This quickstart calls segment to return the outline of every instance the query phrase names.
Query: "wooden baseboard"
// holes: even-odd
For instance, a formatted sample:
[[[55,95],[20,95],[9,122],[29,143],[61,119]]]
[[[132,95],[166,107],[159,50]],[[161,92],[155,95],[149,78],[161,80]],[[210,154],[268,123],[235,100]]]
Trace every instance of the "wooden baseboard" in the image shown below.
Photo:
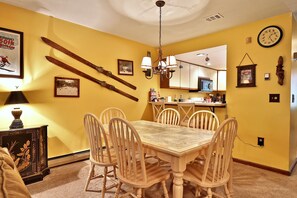
[[[236,162],[251,166],[267,170],[278,173],[289,176],[291,175],[297,163],[297,158],[295,161],[292,166],[291,165],[290,171],[287,171],[271,167],[255,163],[239,159],[235,158],[233,158],[233,161]]]
[[[51,168],[67,164],[71,163],[85,160],[89,159],[89,154],[90,150],[86,150],[78,152],[55,157],[49,158],[48,163],[49,168]]]

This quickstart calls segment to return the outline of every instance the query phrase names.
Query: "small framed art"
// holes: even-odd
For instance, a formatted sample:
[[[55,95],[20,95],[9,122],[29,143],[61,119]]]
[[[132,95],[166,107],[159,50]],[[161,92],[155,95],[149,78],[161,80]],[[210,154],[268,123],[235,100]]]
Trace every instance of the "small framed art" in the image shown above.
[[[79,97],[80,93],[80,80],[75,78],[56,77],[55,77],[54,96],[57,97]]]
[[[23,78],[23,32],[21,32],[0,27],[0,77],[19,78]]]
[[[251,65],[237,66],[237,87],[256,87],[256,69],[255,71],[256,64],[253,64]]]
[[[121,75],[129,75],[133,76],[133,61],[127,60],[118,59],[118,74]]]

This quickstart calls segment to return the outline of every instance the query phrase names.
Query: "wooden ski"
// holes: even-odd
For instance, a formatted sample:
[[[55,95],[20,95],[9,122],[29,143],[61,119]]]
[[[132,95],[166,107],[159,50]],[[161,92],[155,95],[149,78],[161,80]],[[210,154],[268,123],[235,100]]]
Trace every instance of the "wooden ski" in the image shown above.
[[[57,59],[50,56],[45,56],[48,61],[56,65],[65,69],[78,75],[89,80],[98,84],[103,87],[107,88],[108,89],[116,92],[135,101],[138,101],[138,98],[135,97],[118,89],[114,86],[109,84],[104,81],[101,81],[85,73],[80,71],[69,65],[58,60]]]
[[[43,37],[41,37],[41,38],[45,43],[54,48],[67,55],[84,64],[107,76],[114,79],[119,82],[135,90],[136,90],[136,86],[133,85],[112,74],[113,73],[109,71],[100,66],[98,66],[83,58],[65,48],[51,40],[47,38]]]

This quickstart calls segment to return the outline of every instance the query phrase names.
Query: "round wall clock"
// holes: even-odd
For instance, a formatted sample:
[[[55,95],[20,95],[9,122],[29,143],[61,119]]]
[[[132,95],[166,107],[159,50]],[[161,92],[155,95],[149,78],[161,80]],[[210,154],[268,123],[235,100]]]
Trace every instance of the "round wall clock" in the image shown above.
[[[259,45],[266,48],[275,46],[277,44],[281,41],[283,34],[282,30],[280,27],[276,26],[268,26],[263,29],[262,29],[258,35],[258,36],[257,40]]]

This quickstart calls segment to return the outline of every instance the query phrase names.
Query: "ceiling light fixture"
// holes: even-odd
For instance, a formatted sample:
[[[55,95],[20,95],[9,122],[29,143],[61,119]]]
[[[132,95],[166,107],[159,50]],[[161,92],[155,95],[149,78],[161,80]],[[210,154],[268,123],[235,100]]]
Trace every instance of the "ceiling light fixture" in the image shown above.
[[[206,54],[206,58],[205,59],[207,67],[208,66],[209,66],[212,64],[208,61],[210,61],[210,57],[209,59],[208,54]]]
[[[167,79],[171,79],[175,70],[171,68],[177,67],[176,57],[172,56],[167,56],[166,59],[166,64],[162,56],[161,34],[161,17],[162,13],[161,8],[165,5],[165,1],[161,0],[157,0],[156,2],[156,6],[159,7],[160,12],[159,19],[159,40],[158,59],[154,62],[157,62],[157,66],[152,66],[152,64],[150,52],[147,53],[147,56],[143,57],[142,62],[140,67],[144,69],[145,77],[150,80],[153,76],[153,74],[160,74],[162,79],[164,75]]]

